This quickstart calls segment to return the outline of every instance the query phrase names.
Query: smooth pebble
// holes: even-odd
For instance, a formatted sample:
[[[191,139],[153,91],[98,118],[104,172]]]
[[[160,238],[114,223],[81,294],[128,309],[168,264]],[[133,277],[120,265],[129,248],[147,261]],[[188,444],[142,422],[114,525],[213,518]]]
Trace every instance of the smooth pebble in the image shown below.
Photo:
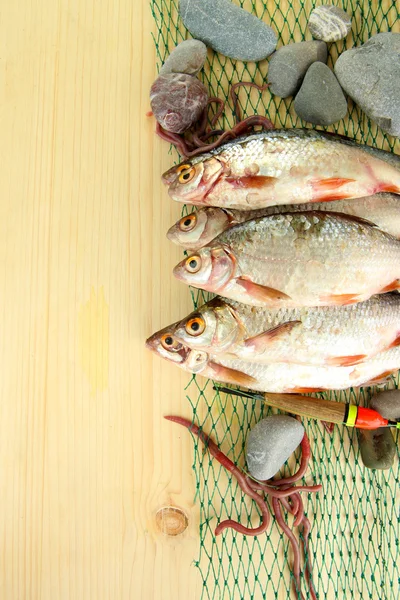
[[[378,33],[361,46],[347,51],[340,55],[335,65],[335,73],[341,85],[346,92],[360,107],[368,116],[372,120],[387,133],[400,138],[400,33],[389,33]]]
[[[248,435],[246,449],[246,459],[249,471],[252,476],[259,480],[265,480],[269,479],[275,475],[299,445],[304,435],[304,428],[302,424],[292,417],[284,415],[272,415],[257,423],[251,430]]]
[[[159,75],[164,75],[170,73],[183,73],[195,76],[203,68],[207,54],[207,48],[205,44],[198,40],[191,39],[182,42],[175,47],[164,63],[160,70]]]
[[[342,90],[333,72],[323,62],[316,62],[311,65],[306,74],[303,82],[294,102],[294,108],[297,114],[304,120],[313,124],[326,126],[336,122],[345,117],[347,113],[347,102]]]
[[[327,58],[327,47],[324,41],[308,41],[306,42],[293,43],[282,47],[272,55],[269,62],[268,75],[268,81],[270,85],[270,90],[272,94],[284,98],[295,94],[301,86],[301,83],[310,65],[316,61],[326,62]]]
[[[367,468],[384,470],[390,468],[393,463],[396,450],[396,446],[390,428],[381,428],[373,430],[358,430],[358,435],[361,457],[364,464]]]
[[[400,390],[395,389],[381,392],[376,394],[371,398],[370,403],[370,407],[377,411],[386,419],[395,421],[400,420]]]
[[[310,15],[308,25],[310,32],[314,38],[328,42],[334,42],[345,38],[351,30],[351,17],[344,11],[338,7],[330,5],[323,5],[315,8]]]
[[[179,10],[184,24],[194,37],[201,40],[216,51],[228,57],[245,61],[259,61],[270,55],[275,49],[277,42],[277,37],[274,31],[265,23],[254,15],[242,9],[228,0],[180,0]]]
[[[162,127],[168,131],[176,133],[182,133],[198,120],[208,101],[208,92],[205,86],[196,78],[190,75],[171,73],[164,75],[160,75],[153,84],[150,91],[150,100],[151,108],[155,117]]]

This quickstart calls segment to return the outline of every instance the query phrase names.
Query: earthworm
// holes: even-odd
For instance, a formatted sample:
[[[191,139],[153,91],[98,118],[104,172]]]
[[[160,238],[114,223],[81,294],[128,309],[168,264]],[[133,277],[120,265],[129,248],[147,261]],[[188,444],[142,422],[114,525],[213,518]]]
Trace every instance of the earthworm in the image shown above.
[[[273,497],[272,504],[277,522],[285,534],[288,538],[292,547],[294,557],[293,560],[293,566],[294,586],[296,594],[299,595],[302,600],[305,600],[303,595],[301,591],[300,570],[300,548],[295,536],[284,520],[283,518],[279,499]]]
[[[215,531],[215,535],[219,535],[225,529],[229,527],[240,533],[248,535],[255,536],[266,531],[269,523],[269,519],[270,515],[266,504],[258,493],[247,484],[246,477],[240,470],[218,447],[213,440],[202,431],[199,427],[188,420],[181,417],[173,416],[165,416],[167,420],[175,422],[187,428],[193,433],[198,436],[208,449],[213,457],[226,469],[234,475],[243,491],[248,495],[254,499],[258,506],[262,515],[262,521],[259,527],[253,529],[245,526],[230,519],[224,521],[219,524]]]
[[[298,486],[288,487],[288,489],[275,489],[270,485],[264,482],[259,482],[252,479],[248,478],[248,483],[253,489],[262,490],[273,497],[282,498],[286,498],[291,496],[294,491],[299,492],[318,492],[322,489],[322,485],[319,484],[314,486]],[[280,480],[272,480],[273,484],[277,484]]]
[[[268,482],[272,485],[278,486],[287,485],[295,482],[302,478],[307,470],[311,455],[311,450],[308,438],[305,432],[303,438],[301,442],[301,447],[302,453],[300,466],[297,472],[292,476],[285,478],[277,480],[271,480]]]
[[[249,528],[231,519],[219,523],[215,530],[215,536],[221,534],[224,529],[231,528],[242,534],[254,536],[266,531],[270,518],[267,502],[256,492],[261,491],[272,498],[272,505],[277,522],[289,540],[293,550],[294,558],[293,565],[294,587],[297,595],[300,595],[301,600],[305,600],[301,590],[300,569],[301,553],[299,543],[291,530],[286,523],[282,515],[281,504],[287,511],[295,516],[294,527],[303,524],[303,544],[305,568],[304,572],[310,591],[312,599],[317,600],[311,579],[311,571],[308,553],[308,539],[310,531],[310,523],[304,512],[303,503],[299,491],[317,492],[321,489],[322,485],[310,486],[289,486],[294,478],[295,482],[303,476],[310,458],[310,446],[305,432],[301,443],[302,455],[300,468],[294,476],[279,480],[273,480],[268,483],[254,480],[247,474],[241,471],[219,448],[216,443],[197,426],[187,419],[177,416],[166,416],[165,419],[175,422],[185,427],[194,434],[199,437],[214,458],[236,478],[241,489],[255,501],[260,510],[262,517],[260,526],[256,528]],[[281,484],[280,489],[275,489],[271,486]]]
[[[214,130],[206,131],[208,118],[208,110],[210,105],[215,102],[220,106],[211,119],[211,127],[213,128],[223,114],[225,107],[225,103],[222,99],[215,97],[209,98],[206,106],[197,124],[186,132],[186,136],[169,132],[164,129],[157,123],[156,128],[157,135],[175,146],[183,157],[190,158],[202,153],[211,151],[227,140],[246,133],[251,133],[253,127],[260,126],[265,129],[274,129],[274,126],[268,118],[260,115],[252,115],[243,120],[240,119],[241,114],[236,89],[242,86],[248,86],[256,88],[261,92],[268,88],[268,84],[260,86],[252,82],[239,82],[231,86],[230,94],[233,102],[233,112],[235,117],[236,123],[231,130]],[[218,137],[214,142],[208,144],[204,143],[211,137]]]
[[[267,84],[260,86],[253,82],[239,82],[232,85],[230,90],[230,94],[233,104],[233,112],[236,122],[236,123],[240,123],[242,119],[241,118],[241,113],[238,99],[238,95],[235,90],[240,87],[244,87],[246,86],[255,88],[261,92],[265,91],[269,86],[271,84]],[[271,125],[272,130],[274,127],[270,121]]]
[[[332,435],[334,428],[335,424],[334,423],[330,423],[325,421],[321,421],[322,424],[325,429],[328,433],[328,434]]]

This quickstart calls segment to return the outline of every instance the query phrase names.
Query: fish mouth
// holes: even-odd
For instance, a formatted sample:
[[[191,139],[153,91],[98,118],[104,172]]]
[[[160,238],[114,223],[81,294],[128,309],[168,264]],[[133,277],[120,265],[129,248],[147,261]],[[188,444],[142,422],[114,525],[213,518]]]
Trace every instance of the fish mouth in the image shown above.
[[[175,165],[168,170],[161,176],[161,180],[163,184],[167,186],[173,183],[176,179],[178,174],[177,170],[177,166]]]
[[[184,269],[184,264],[185,260],[176,265],[173,270],[173,274],[178,280],[183,281],[185,280],[183,276],[184,272],[186,272]]]

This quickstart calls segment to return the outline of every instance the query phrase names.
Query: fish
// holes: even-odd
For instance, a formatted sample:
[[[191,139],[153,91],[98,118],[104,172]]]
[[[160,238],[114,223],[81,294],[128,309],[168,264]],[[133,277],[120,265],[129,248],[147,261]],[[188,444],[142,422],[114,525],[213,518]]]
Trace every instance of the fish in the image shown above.
[[[201,350],[193,350],[178,341],[174,334],[176,323],[154,334],[146,342],[146,347],[158,356],[169,361],[187,372],[200,375],[218,382],[236,385],[257,391],[273,393],[310,393],[331,390],[342,390],[350,388],[384,383],[400,369],[400,348],[396,347],[381,353],[362,363],[350,366],[326,366],[304,365],[292,363],[279,363],[263,364],[255,362],[248,362],[210,354]]]
[[[400,156],[367,146],[335,134],[309,129],[278,129],[260,132],[232,140],[213,150],[187,160],[164,173],[162,179],[172,199],[180,202],[203,206],[212,206],[243,210],[256,209],[279,204],[297,204],[364,197],[383,192],[400,193]]]
[[[292,205],[281,205],[255,210],[236,210],[217,207],[204,207],[181,218],[167,231],[167,238],[174,243],[190,251],[194,251],[206,245],[224,231],[238,224],[257,218],[274,214],[314,210],[331,211],[348,214],[366,219],[377,225],[380,229],[400,239],[400,199],[398,195],[389,193],[379,193],[369,197],[347,200],[340,200],[329,202]]]
[[[349,366],[363,362],[378,353],[400,345],[400,294],[385,294],[375,296],[366,301],[348,306],[289,308],[274,309],[251,306],[220,297],[214,298],[190,314],[178,324],[173,333],[177,340],[195,350],[202,350],[208,353],[248,361],[263,363],[283,362],[325,366]]]
[[[340,213],[310,211],[272,215],[240,224],[224,232],[210,243],[179,263],[173,270],[175,277],[189,285],[247,304],[274,308],[287,307],[348,305],[366,300],[373,295],[400,289],[400,241],[365,220]]]

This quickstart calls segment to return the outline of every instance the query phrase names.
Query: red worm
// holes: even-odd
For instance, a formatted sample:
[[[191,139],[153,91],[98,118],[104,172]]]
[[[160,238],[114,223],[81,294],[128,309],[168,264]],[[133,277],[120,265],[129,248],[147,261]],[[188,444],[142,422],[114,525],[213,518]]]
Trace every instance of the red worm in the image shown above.
[[[334,423],[330,423],[325,421],[321,421],[322,424],[325,429],[328,433],[328,434],[332,435],[334,428],[335,424]]]
[[[255,88],[261,92],[265,91],[269,86],[271,84],[266,84],[262,86],[252,82],[239,82],[232,85],[230,90],[230,94],[233,104],[233,113],[235,117],[237,123],[241,123],[241,113],[239,104],[238,95],[236,89],[240,87],[250,87]],[[272,122],[270,127],[273,128]]]
[[[297,472],[292,476],[278,480],[271,480],[268,482],[272,485],[278,486],[287,485],[295,482],[301,479],[305,474],[310,460],[311,454],[311,450],[308,438],[305,432],[301,443],[301,447],[302,453],[300,466]]]
[[[288,538],[291,544],[293,552],[294,557],[293,562],[293,566],[294,586],[296,594],[299,595],[302,600],[305,600],[303,595],[301,591],[300,570],[300,548],[297,540],[293,533],[284,520],[281,512],[280,501],[276,498],[272,498],[272,504],[277,522],[285,534]]]
[[[323,486],[319,484],[314,486],[297,486],[289,487],[286,489],[275,489],[269,485],[263,482],[257,482],[248,477],[248,482],[251,487],[256,490],[262,490],[266,493],[273,497],[280,498],[284,498],[288,497],[292,495],[294,491],[299,492],[308,492],[312,493],[321,491],[322,487]],[[273,480],[274,485],[277,485],[279,480]]]
[[[165,419],[175,422],[187,428],[193,433],[198,436],[208,449],[213,457],[225,468],[235,476],[241,489],[257,503],[262,515],[262,521],[259,527],[253,529],[245,526],[230,519],[224,521],[218,525],[215,531],[215,535],[219,535],[225,529],[229,527],[240,533],[248,535],[255,536],[265,532],[268,526],[270,515],[266,504],[261,497],[247,484],[246,477],[234,463],[227,457],[222,452],[211,438],[204,433],[199,427],[188,420],[178,416],[166,416]]]
[[[312,600],[317,600],[317,598],[313,584],[311,578],[311,565],[309,555],[309,551],[308,540],[311,528],[311,526],[308,518],[304,514],[303,521],[303,546],[305,561],[305,574],[306,578],[309,588]]]

